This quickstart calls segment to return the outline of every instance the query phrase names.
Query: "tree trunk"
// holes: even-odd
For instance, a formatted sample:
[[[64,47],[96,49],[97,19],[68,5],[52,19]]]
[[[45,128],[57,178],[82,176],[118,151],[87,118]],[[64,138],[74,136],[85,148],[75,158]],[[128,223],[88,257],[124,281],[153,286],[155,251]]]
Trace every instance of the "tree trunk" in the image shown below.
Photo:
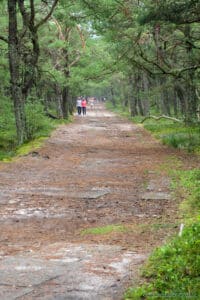
[[[163,107],[166,115],[170,116],[171,115],[170,102],[169,95],[170,91],[169,91],[165,88],[163,91]]]
[[[187,83],[187,97],[188,97],[187,101],[187,105],[186,122],[189,123],[190,123],[197,119],[197,100],[196,91],[196,87],[194,83],[194,71],[190,71],[189,73],[188,71],[188,77],[189,79]]]
[[[139,96],[138,94],[137,101],[140,115],[143,116],[144,116],[144,110],[142,101],[140,97]]]
[[[69,115],[69,94],[68,87],[65,86],[62,91],[62,105],[63,117],[66,119],[68,119]]]
[[[150,109],[149,98],[148,100],[147,95],[149,88],[148,80],[147,75],[145,72],[143,75],[143,84],[144,98],[143,102],[144,108],[144,115],[147,116],[145,115],[149,114]]]
[[[187,105],[185,95],[186,93],[183,87],[182,88],[180,84],[176,84],[175,86],[175,90],[180,102],[181,112],[182,115],[186,116],[187,109]]]
[[[137,99],[135,95],[136,91],[136,89],[134,87],[134,78],[131,76],[129,76],[129,84],[130,88],[129,97],[129,104],[131,117],[133,117],[137,115],[138,115],[137,106]]]
[[[116,103],[114,95],[114,89],[112,85],[110,87],[111,98],[111,102],[114,107],[116,106]]]
[[[129,98],[127,89],[127,85],[125,85],[125,82],[122,86],[122,91],[123,105],[122,103],[124,111],[128,106],[129,100]]]
[[[178,98],[176,94],[175,90],[173,90],[173,106],[174,114],[177,118],[178,114]]]
[[[72,115],[73,115],[74,109],[74,103],[73,98],[70,93],[68,97],[69,101],[69,114]]]
[[[11,94],[14,105],[15,120],[16,124],[18,144],[22,144],[27,138],[26,124],[25,109],[24,99],[22,93],[20,75],[20,64],[19,45],[17,35],[17,19],[16,4],[16,0],[8,0],[9,27],[8,49],[9,53],[9,62],[10,74],[11,90]]]
[[[140,115],[144,116],[144,110],[142,101],[140,93],[142,90],[142,85],[141,87],[142,81],[141,81],[142,79],[139,73],[136,75],[135,76],[134,81],[136,89],[135,92],[136,96],[135,94],[136,100],[136,105],[138,105],[139,113]]]
[[[137,115],[138,115],[137,106],[137,100],[132,94],[130,97],[130,111],[131,117],[133,117]]]
[[[195,70],[192,70],[192,69],[188,71],[187,76],[186,88],[187,92],[187,105],[186,122],[188,123],[193,122],[196,118],[197,120],[197,101],[198,101],[196,93],[196,87],[194,82],[195,80]],[[188,61],[189,61],[191,65],[194,65],[196,63],[196,59],[193,54],[193,48],[191,45],[193,41],[191,39],[191,27],[189,24],[185,26],[184,35],[185,33],[186,47],[188,57]]]

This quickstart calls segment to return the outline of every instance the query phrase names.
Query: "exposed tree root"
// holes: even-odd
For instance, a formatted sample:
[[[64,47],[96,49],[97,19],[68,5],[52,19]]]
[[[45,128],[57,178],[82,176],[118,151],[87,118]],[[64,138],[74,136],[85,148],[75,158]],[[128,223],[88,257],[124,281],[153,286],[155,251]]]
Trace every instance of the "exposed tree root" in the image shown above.
[[[146,120],[151,118],[158,121],[158,120],[162,119],[162,118],[171,120],[175,122],[183,123],[183,120],[182,120],[175,118],[164,115],[162,115],[158,117],[154,116],[147,116],[140,122],[142,123],[146,121]]]

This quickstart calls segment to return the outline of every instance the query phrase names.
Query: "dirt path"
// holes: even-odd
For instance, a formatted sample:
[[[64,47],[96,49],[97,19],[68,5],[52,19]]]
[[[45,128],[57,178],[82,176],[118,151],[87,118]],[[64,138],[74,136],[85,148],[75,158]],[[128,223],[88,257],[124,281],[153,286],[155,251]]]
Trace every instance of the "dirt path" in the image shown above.
[[[169,191],[169,181],[162,167],[167,160],[173,161],[174,153],[156,141],[143,129],[99,107],[98,111],[89,111],[86,117],[76,117],[73,124],[60,126],[40,150],[32,153],[10,164],[0,164],[0,271],[0,300],[23,299],[111,299],[115,300],[122,299],[124,288],[130,283],[129,278],[136,278],[138,269],[154,246],[161,244],[172,232],[178,231],[176,216],[176,204]],[[103,234],[83,234],[83,230],[88,228],[101,227],[107,225],[115,225],[112,232]]]

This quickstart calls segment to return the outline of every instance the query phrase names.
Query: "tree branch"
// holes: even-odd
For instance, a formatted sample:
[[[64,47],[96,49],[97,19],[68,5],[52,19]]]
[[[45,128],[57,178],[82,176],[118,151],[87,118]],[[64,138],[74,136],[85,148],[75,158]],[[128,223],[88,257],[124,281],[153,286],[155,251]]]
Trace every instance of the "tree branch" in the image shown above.
[[[186,67],[182,69],[172,69],[172,71],[169,71],[165,69],[161,66],[156,61],[150,60],[145,56],[142,50],[139,45],[140,51],[140,57],[146,62],[157,67],[161,72],[161,74],[166,75],[170,75],[176,78],[180,77],[181,73],[191,70],[196,70],[200,68],[200,66],[199,64],[191,66]]]
[[[29,27],[29,14],[28,14],[24,5],[24,0],[17,0],[20,11],[22,16],[23,22],[24,27]]]
[[[69,64],[68,69],[69,69],[79,61],[81,57],[80,53],[75,59],[74,61]]]
[[[77,30],[79,34],[82,44],[82,48],[85,49],[86,45],[85,41],[84,36],[79,25],[76,25]]]
[[[157,121],[163,118],[166,119],[173,120],[171,121],[182,123],[183,121],[182,120],[171,117],[164,115],[162,115],[158,117],[154,116],[147,116],[140,122],[142,123],[148,119],[152,118],[153,119]]]
[[[34,0],[30,0],[31,13],[30,18],[30,23],[34,26],[35,17],[35,13]]]
[[[58,2],[58,0],[54,0],[54,1],[51,8],[49,12],[44,19],[43,19],[35,26],[36,30],[46,22],[51,16]]]
[[[2,36],[0,36],[0,40],[4,41],[4,42],[8,43],[8,39]]]
[[[57,28],[58,29],[59,39],[65,41],[65,38],[63,33],[62,30],[61,26],[55,17],[51,16],[51,17]]]

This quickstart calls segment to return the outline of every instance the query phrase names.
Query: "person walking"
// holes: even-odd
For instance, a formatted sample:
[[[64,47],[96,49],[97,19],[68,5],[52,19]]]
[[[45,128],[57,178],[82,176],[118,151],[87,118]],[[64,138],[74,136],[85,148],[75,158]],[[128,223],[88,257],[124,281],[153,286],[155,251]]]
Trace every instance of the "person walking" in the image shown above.
[[[81,115],[82,106],[82,102],[81,97],[78,97],[76,101],[76,103],[77,111],[78,115]]]
[[[83,115],[86,115],[86,112],[87,102],[85,98],[83,98],[81,103],[82,107],[82,111]]]

